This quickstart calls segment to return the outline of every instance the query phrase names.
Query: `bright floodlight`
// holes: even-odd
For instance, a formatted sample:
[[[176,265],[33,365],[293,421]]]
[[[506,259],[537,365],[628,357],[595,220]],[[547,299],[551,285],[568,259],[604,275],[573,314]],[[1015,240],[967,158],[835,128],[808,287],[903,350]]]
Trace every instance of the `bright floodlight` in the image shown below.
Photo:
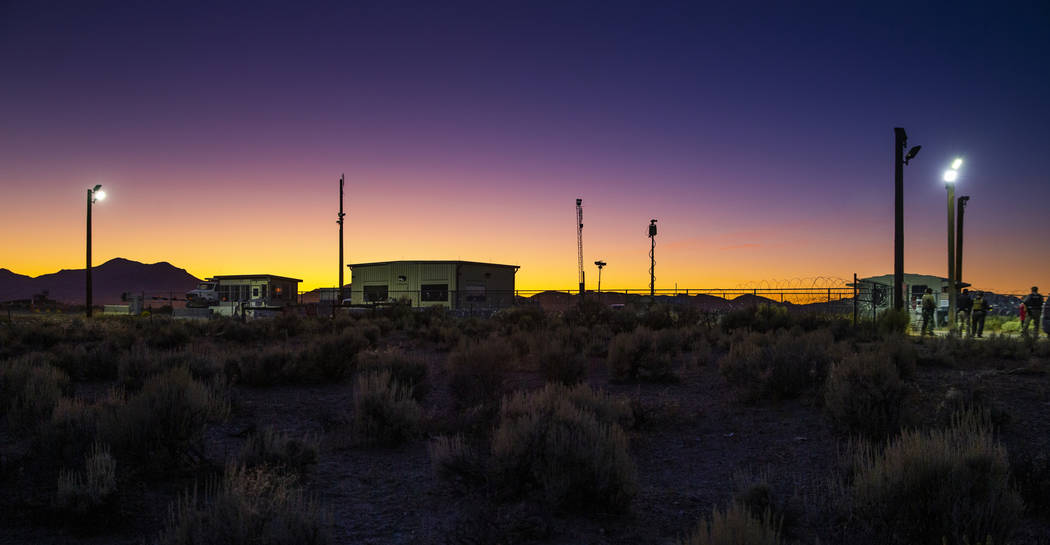
[[[101,201],[105,199],[106,195],[105,191],[104,191],[100,189],[98,190],[93,192],[94,199],[98,201]]]
[[[943,180],[946,182],[951,183],[956,181],[958,176],[958,170],[951,169],[944,172]]]
[[[957,170],[962,166],[963,162],[964,161],[960,158],[956,158],[953,162],[951,166],[952,169]]]

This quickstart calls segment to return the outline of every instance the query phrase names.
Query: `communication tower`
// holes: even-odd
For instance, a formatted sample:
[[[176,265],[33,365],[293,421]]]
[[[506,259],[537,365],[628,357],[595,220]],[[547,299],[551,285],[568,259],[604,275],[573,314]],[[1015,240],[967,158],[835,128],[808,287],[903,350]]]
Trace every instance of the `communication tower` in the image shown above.
[[[657,234],[657,219],[651,219],[648,229],[648,235],[651,240],[651,245],[650,258],[651,262],[650,269],[650,296],[654,298],[655,292],[655,237]]]
[[[583,261],[583,248],[582,237],[583,221],[582,198],[577,198],[576,201],[578,257],[579,294],[583,297],[585,286],[585,275]]]

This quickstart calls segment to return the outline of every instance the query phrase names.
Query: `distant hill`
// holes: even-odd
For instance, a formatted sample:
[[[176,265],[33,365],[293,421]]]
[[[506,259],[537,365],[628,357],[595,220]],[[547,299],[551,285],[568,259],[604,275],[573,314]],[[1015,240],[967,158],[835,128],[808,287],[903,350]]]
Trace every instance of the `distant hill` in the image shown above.
[[[166,296],[172,292],[177,298],[195,287],[201,280],[167,262],[148,264],[121,258],[115,258],[92,268],[93,300],[95,304],[115,303],[120,301],[122,292],[143,293],[147,296]],[[34,278],[14,273],[6,269],[0,269],[0,301],[27,299],[46,290],[50,299],[68,303],[83,303],[85,299],[86,281],[84,269],[64,269],[55,273],[45,274]]]

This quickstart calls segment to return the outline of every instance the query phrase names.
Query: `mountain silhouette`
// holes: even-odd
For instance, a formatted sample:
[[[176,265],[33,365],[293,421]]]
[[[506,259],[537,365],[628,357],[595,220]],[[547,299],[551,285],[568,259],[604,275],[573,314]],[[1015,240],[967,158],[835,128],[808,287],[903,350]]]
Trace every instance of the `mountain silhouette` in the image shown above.
[[[122,258],[115,258],[92,268],[93,300],[95,304],[115,303],[120,301],[122,293],[144,293],[147,297],[156,296],[167,297],[170,292],[179,298],[201,281],[183,269],[166,262],[147,264]],[[83,303],[85,299],[86,281],[84,269],[67,269],[35,277],[21,275],[6,269],[0,269],[0,301],[27,299],[46,290],[50,299],[68,303]]]

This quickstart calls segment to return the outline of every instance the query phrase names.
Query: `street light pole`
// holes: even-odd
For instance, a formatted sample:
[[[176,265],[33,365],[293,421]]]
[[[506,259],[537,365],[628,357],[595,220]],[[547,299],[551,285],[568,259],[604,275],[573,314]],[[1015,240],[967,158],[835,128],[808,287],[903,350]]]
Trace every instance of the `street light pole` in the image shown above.
[[[957,204],[956,247],[957,247],[955,273],[957,282],[960,288],[962,284],[963,258],[963,235],[964,215],[966,206],[970,198],[969,196],[960,196],[957,200]]]
[[[601,272],[604,266],[608,265],[606,262],[599,260],[594,262],[598,269],[598,286],[597,291],[599,304],[601,304]]]
[[[101,184],[87,189],[86,210],[86,317],[91,319],[93,311],[92,290],[92,205],[97,200],[101,200],[105,198],[105,193],[101,189]]]
[[[956,158],[952,163],[951,168],[945,171],[943,176],[948,196],[948,278],[949,300],[949,314],[948,318],[949,332],[954,332],[956,324],[956,295],[958,287],[958,279],[956,275],[955,250],[955,183],[958,178],[959,170],[963,163],[962,159]]]

